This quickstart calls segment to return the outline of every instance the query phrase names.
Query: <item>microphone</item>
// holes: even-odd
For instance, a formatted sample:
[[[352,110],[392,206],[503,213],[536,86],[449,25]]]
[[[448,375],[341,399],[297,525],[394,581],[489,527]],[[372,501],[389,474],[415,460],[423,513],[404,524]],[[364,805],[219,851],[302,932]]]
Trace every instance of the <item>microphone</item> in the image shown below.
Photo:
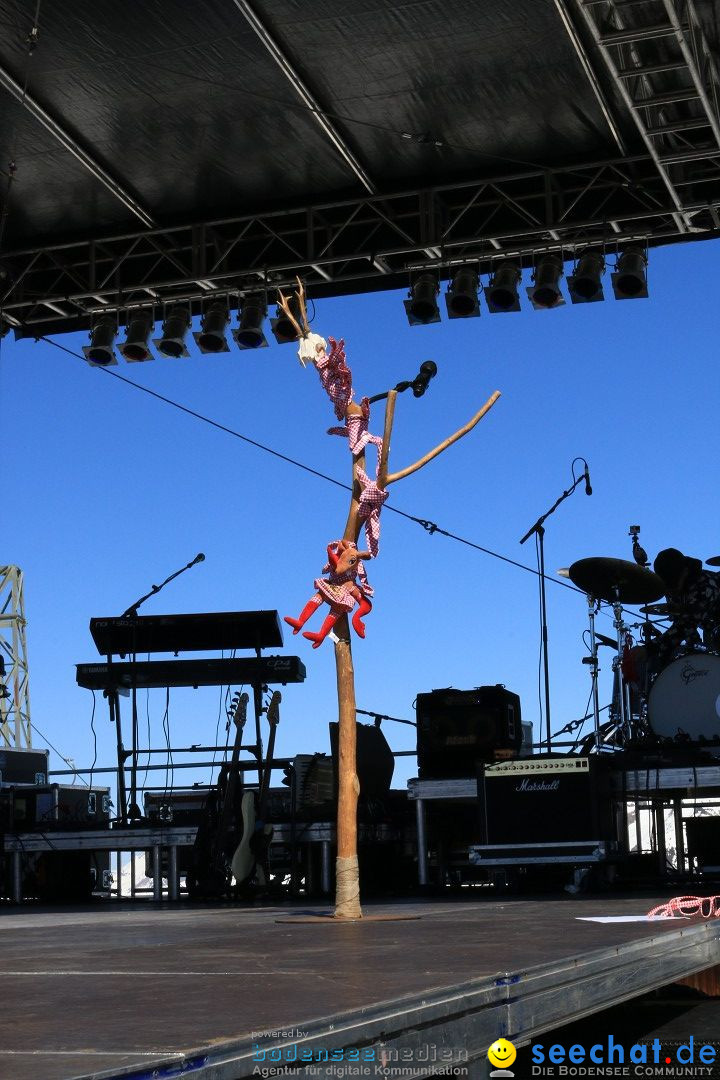
[[[203,552],[198,553],[190,565],[194,565],[205,560],[205,556]]]
[[[592,495],[592,488],[590,482],[589,468],[587,462],[585,462],[584,476],[585,484],[585,492],[588,496]]]
[[[434,361],[424,361],[418,374],[412,382],[413,396],[418,397],[423,396],[428,386],[429,382],[437,373],[437,366]]]

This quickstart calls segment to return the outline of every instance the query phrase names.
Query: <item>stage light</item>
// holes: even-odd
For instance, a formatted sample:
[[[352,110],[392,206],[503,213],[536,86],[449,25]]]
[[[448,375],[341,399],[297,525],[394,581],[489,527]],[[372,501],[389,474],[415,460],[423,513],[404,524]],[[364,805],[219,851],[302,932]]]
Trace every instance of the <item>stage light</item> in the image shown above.
[[[535,309],[549,309],[564,305],[565,301],[560,291],[558,283],[563,273],[563,265],[561,257],[556,254],[546,254],[539,259],[533,274],[533,285],[527,288],[527,294]]]
[[[239,309],[239,325],[233,332],[233,337],[240,349],[254,349],[260,347],[267,347],[268,343],[262,329],[262,325],[267,313],[267,304],[263,294],[254,294],[243,297]]]
[[[426,272],[420,274],[412,280],[409,296],[404,302],[406,313],[410,325],[423,325],[440,322],[440,314],[437,302],[437,297],[439,293],[439,280],[436,272]]]
[[[488,286],[484,289],[489,311],[493,313],[519,311],[520,307],[518,288],[521,278],[521,270],[519,266],[510,260],[505,260],[499,264]]]
[[[115,318],[107,317],[99,320],[91,330],[89,346],[83,346],[83,352],[87,360],[91,363],[98,366],[108,366],[118,364],[113,347],[117,332],[117,324]]]
[[[271,318],[271,331],[279,344],[291,343],[298,340],[297,330],[282,308],[278,303],[275,317]],[[303,320],[300,308],[300,302],[296,293],[292,293],[286,299],[291,312],[300,327]]]
[[[480,317],[480,310],[478,295],[479,282],[477,268],[470,266],[463,266],[457,269],[449,285],[445,298],[449,318]]]
[[[646,274],[647,259],[643,250],[639,248],[628,248],[618,258],[615,271],[611,276],[615,298],[620,300],[625,299],[644,298],[648,297]]]
[[[154,343],[161,354],[172,358],[187,357],[189,353],[186,346],[186,337],[191,325],[191,321],[189,309],[182,306],[174,306],[166,314],[162,328],[162,338],[154,339]]]
[[[229,347],[226,336],[226,330],[229,320],[228,308],[225,302],[213,302],[201,318],[201,330],[193,335],[200,350],[203,354],[229,352]]]
[[[597,302],[605,299],[601,280],[605,267],[604,255],[598,251],[586,250],[579,255],[573,274],[568,277],[568,286],[572,303],[578,303]]]
[[[129,313],[126,331],[126,341],[119,345],[119,350],[127,362],[142,362],[152,359],[152,354],[149,345],[149,339],[153,326],[153,320],[152,313],[146,310]]]

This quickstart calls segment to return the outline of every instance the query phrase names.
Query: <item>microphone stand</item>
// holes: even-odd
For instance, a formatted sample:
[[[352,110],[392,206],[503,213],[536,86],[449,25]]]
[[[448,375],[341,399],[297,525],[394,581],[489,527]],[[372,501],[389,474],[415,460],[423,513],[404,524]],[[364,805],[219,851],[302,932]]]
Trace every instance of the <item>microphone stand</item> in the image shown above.
[[[122,812],[123,824],[127,823],[127,819],[136,820],[141,818],[142,814],[137,803],[138,730],[137,699],[137,691],[135,673],[135,667],[137,654],[136,645],[137,623],[133,627],[133,642],[131,656],[132,710],[132,735],[130,800],[127,809],[123,805]],[[205,558],[204,554],[200,553],[196,558],[177,571],[168,576],[160,585],[152,585],[150,591],[136,601],[123,613],[122,618],[134,619],[138,618],[138,610],[148,599],[158,593],[170,582]],[[124,770],[124,760],[118,763],[120,769]],[[109,655],[108,662],[112,662]]]
[[[549,680],[548,635],[545,584],[544,539],[545,533],[544,522],[560,505],[563,501],[569,497],[584,479],[582,475],[576,479],[571,487],[563,492],[555,502],[530,528],[519,542],[522,546],[532,534],[537,534],[539,541],[540,608],[542,632],[542,647],[544,683],[546,732],[547,752],[551,751],[550,693]]]
[[[148,599],[160,591],[171,581],[195,565],[199,562],[204,561],[205,556],[201,553],[193,560],[185,566],[170,575],[159,585],[151,585],[151,591],[140,598],[123,613],[122,618],[129,618],[137,616],[138,610]]]

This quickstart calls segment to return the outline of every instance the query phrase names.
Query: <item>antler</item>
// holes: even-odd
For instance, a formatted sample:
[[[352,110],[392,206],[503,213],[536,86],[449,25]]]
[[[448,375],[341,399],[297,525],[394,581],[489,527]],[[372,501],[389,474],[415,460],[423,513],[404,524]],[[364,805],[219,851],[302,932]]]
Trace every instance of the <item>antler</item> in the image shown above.
[[[298,338],[304,338],[309,334],[310,330],[307,318],[307,313],[305,299],[305,292],[303,284],[299,277],[295,277],[299,288],[295,294],[298,304],[302,325],[299,323],[291,309],[289,299],[278,288],[279,305],[295,330],[296,334]]]
[[[307,315],[304,285],[299,276],[296,276],[296,280],[298,285],[297,298],[302,320],[303,330],[302,336],[306,336],[310,331]]]

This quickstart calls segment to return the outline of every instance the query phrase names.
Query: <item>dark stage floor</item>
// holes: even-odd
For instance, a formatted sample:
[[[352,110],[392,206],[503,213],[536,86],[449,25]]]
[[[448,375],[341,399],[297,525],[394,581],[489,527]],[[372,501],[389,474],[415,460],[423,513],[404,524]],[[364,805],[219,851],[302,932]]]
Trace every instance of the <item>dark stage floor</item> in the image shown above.
[[[271,908],[122,906],[111,902],[82,910],[7,909],[0,918],[0,969],[4,994],[0,1023],[0,1077],[4,1080],[65,1080],[82,1077],[175,1075],[185,1055],[195,1058],[189,1075],[229,1078],[252,1075],[254,1042],[270,1047],[257,1033],[292,1028],[307,1032],[308,1045],[400,1045],[411,1025],[431,1037],[483,1051],[499,1033],[523,1036],[630,997],[720,960],[720,925],[681,922],[603,924],[578,921],[578,915],[644,914],[655,901],[641,896],[634,899],[569,899],[366,905],[364,913],[422,916],[402,921],[287,921],[308,912],[307,907],[286,905]]]

